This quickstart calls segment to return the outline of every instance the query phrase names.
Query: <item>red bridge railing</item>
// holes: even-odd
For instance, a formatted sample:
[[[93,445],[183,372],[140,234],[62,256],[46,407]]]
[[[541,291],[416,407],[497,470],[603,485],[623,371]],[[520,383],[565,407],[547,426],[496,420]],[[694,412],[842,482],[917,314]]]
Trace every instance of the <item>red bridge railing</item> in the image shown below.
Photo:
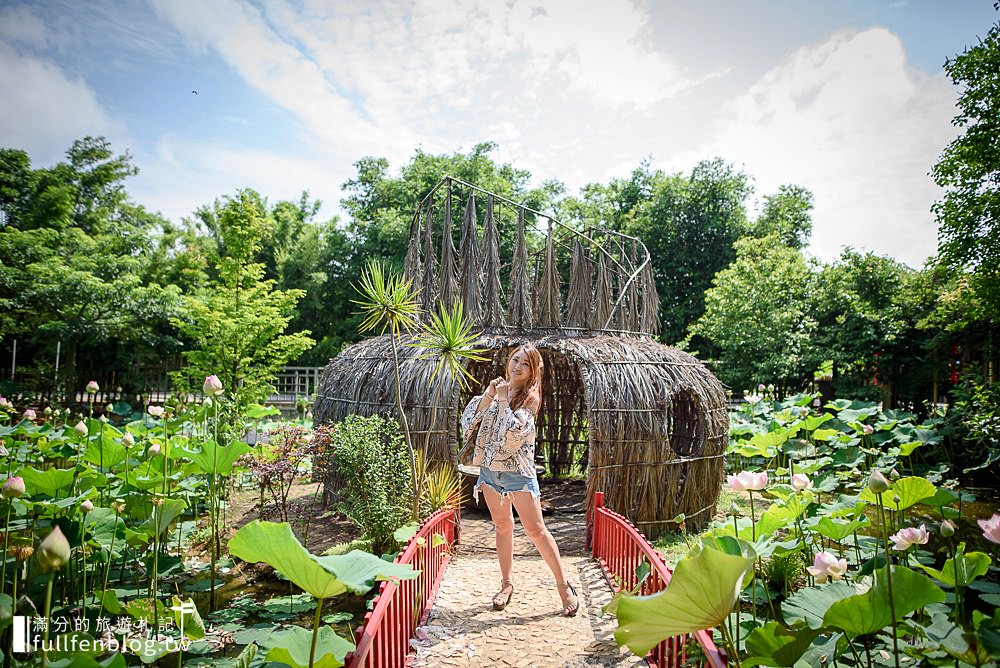
[[[662,591],[670,582],[672,573],[656,550],[628,519],[604,507],[604,492],[596,492],[592,519],[592,555],[600,564],[610,585],[616,592],[621,589],[632,590],[639,584],[638,595],[649,595]],[[668,638],[652,649],[646,659],[649,664],[657,668],[684,666],[689,659],[691,641],[698,643],[702,657],[698,665],[722,668],[726,667],[726,655],[713,644],[711,630],[706,630],[687,635]],[[650,573],[640,586],[636,570],[644,560],[650,567]]]
[[[398,557],[393,561],[410,565],[420,572],[419,578],[397,582],[382,581],[371,612],[367,613],[357,632],[357,645],[354,652],[345,657],[345,665],[349,668],[401,668],[407,664],[410,647],[409,641],[418,625],[423,623],[432,603],[458,537],[459,512],[456,508],[438,511],[426,519]]]

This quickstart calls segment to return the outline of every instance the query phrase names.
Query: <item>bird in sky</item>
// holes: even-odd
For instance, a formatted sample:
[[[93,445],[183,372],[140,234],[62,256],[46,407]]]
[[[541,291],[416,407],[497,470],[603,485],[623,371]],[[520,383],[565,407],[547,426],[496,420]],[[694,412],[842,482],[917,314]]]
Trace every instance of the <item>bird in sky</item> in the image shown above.
[[[198,95],[198,91],[196,90],[192,90],[191,93],[193,94]]]

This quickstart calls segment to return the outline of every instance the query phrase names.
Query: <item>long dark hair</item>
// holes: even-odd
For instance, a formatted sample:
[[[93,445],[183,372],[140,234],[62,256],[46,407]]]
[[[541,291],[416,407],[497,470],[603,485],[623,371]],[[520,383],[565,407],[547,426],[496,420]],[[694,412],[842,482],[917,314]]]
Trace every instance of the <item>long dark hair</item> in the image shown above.
[[[537,399],[537,403],[539,410],[541,403],[541,388],[544,366],[540,352],[532,344],[525,344],[513,350],[508,359],[507,365],[509,366],[510,361],[518,352],[523,351],[527,357],[531,373],[530,379],[521,387],[511,394],[509,404],[511,410],[517,410],[525,404],[533,397]]]

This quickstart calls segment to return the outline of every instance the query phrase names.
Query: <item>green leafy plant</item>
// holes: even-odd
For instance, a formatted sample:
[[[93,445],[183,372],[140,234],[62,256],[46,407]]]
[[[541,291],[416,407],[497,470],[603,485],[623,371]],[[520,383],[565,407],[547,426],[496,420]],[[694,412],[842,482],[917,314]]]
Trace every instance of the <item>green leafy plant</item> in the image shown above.
[[[334,453],[332,465],[344,485],[338,494],[338,509],[349,517],[359,529],[363,538],[371,540],[375,551],[388,551],[394,547],[393,532],[411,517],[409,495],[413,488],[411,478],[413,471],[407,464],[407,448],[395,422],[377,415],[366,417],[352,415],[337,423],[330,433],[330,445]]]
[[[229,542],[229,553],[246,561],[267,563],[317,600],[311,635],[306,629],[295,627],[273,634],[267,642],[266,658],[294,666],[325,667],[335,668],[343,665],[344,656],[354,648],[354,644],[340,637],[330,627],[321,627],[323,600],[349,591],[358,594],[366,593],[378,578],[414,579],[419,574],[408,565],[389,563],[371,554],[355,551],[345,555],[317,556],[308,552],[295,537],[289,524],[254,521],[240,529]]]

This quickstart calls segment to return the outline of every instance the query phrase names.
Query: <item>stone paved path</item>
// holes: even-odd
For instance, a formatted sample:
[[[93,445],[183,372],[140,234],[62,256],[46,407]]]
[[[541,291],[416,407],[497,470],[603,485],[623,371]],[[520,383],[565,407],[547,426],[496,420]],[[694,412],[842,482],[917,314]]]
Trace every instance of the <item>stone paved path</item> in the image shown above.
[[[485,514],[463,511],[461,543],[446,572],[426,625],[419,628],[412,644],[417,654],[413,667],[453,666],[457,667],[504,666],[523,668],[540,668],[645,666],[647,662],[616,646],[613,638],[616,622],[612,616],[598,617],[599,610],[612,596],[599,568],[585,551],[583,516],[578,514],[564,514],[545,519],[559,545],[565,566],[581,600],[580,612],[572,619],[561,615],[561,603],[552,575],[518,524],[515,529],[514,594],[506,610],[492,611],[491,598],[499,588],[500,575],[495,556],[492,524]]]

